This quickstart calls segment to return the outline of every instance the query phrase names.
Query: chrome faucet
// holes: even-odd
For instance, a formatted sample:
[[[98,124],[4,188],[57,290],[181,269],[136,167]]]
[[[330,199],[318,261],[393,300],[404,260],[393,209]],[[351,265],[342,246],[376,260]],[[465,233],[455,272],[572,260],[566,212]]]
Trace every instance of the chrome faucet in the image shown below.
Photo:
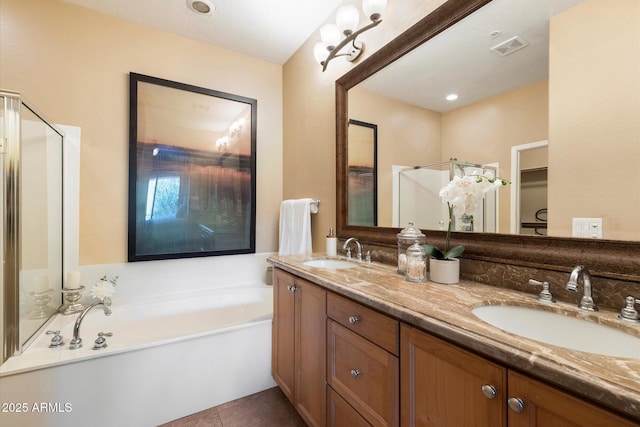
[[[356,245],[357,251],[356,255],[358,260],[362,260],[362,246],[359,241],[355,237],[351,237],[346,240],[344,244],[342,250],[347,251],[346,255],[349,259],[351,256],[351,251],[349,247],[349,246],[353,241]]]
[[[579,265],[574,267],[570,275],[569,281],[567,282],[566,289],[573,292],[578,292],[578,282],[581,276],[582,277],[583,287],[583,295],[578,305],[580,309],[591,311],[597,311],[598,309],[594,302],[592,295],[591,277],[588,269],[583,265]]]
[[[104,301],[100,301],[92,304],[87,307],[82,312],[78,317],[74,325],[73,338],[70,342],[69,349],[77,349],[82,347],[82,340],[79,335],[82,322],[85,317],[89,311],[96,307],[102,307],[106,316],[110,316],[111,312],[108,306],[112,303],[107,297]]]

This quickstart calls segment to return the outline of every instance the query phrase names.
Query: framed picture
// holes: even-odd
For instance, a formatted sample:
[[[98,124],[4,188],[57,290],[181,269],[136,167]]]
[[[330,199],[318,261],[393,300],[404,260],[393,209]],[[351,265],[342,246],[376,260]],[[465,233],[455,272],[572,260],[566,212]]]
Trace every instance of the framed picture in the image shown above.
[[[256,169],[256,133],[257,101],[250,98],[130,72],[129,210],[128,215],[128,261],[138,261],[247,253],[255,253]]]

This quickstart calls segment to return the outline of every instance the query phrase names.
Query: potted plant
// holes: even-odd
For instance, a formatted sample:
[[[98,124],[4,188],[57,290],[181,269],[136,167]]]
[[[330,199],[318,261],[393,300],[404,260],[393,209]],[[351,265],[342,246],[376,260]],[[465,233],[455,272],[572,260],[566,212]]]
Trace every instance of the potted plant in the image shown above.
[[[459,261],[457,257],[463,253],[465,249],[463,245],[451,246],[451,235],[453,220],[455,211],[461,213],[472,212],[479,206],[487,193],[501,186],[508,184],[506,180],[494,176],[492,172],[486,172],[482,175],[475,174],[462,177],[456,176],[440,190],[439,196],[443,202],[447,204],[449,218],[444,248],[441,249],[434,245],[428,244],[422,245],[430,258],[430,280],[440,283],[450,284],[459,282]]]

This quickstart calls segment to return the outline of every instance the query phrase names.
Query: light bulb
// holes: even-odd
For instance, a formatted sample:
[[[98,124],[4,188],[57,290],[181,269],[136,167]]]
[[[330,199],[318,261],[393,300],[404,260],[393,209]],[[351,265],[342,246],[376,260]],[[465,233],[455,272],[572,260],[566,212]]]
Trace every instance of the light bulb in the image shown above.
[[[333,50],[340,41],[340,33],[337,26],[334,24],[326,24],[321,27],[320,31],[321,35],[321,39],[325,47],[329,50]]]
[[[348,37],[357,28],[359,21],[359,11],[355,6],[351,5],[347,5],[340,8],[337,12],[336,20],[337,26],[340,32]]]
[[[363,0],[362,8],[366,16],[372,21],[376,21],[380,19],[387,5],[387,0]]]
[[[317,62],[322,65],[324,61],[325,61],[328,55],[328,51],[327,49],[322,42],[317,42],[314,47],[313,54],[314,52],[314,57]]]

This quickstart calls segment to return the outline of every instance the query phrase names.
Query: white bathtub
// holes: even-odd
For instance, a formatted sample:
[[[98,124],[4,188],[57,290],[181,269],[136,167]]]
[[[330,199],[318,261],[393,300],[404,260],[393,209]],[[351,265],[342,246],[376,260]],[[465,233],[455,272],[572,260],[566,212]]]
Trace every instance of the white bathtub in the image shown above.
[[[268,285],[238,287],[170,296],[142,304],[130,305],[113,304],[111,316],[105,316],[101,308],[95,308],[85,317],[80,332],[83,343],[82,349],[70,350],[68,344],[73,334],[73,324],[77,316],[57,316],[46,330],[61,330],[66,345],[56,349],[47,348],[52,335],[41,334],[22,355],[8,360],[0,368],[0,425],[43,426],[154,426],[276,385],[270,375],[272,288]],[[100,331],[114,333],[107,340],[108,348],[92,351],[94,341]]]

